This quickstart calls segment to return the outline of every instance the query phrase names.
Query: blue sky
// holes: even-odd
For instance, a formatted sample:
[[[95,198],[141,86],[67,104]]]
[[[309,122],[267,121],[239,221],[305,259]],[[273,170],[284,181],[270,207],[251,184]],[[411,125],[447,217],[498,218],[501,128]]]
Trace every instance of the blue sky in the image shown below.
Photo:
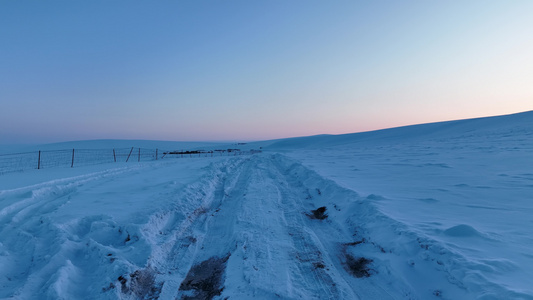
[[[45,1],[5,0],[0,3],[0,143],[35,143],[104,138],[176,140],[255,140],[329,133],[333,134],[355,132],[412,124],[512,113],[533,109],[533,1],[190,1]]]

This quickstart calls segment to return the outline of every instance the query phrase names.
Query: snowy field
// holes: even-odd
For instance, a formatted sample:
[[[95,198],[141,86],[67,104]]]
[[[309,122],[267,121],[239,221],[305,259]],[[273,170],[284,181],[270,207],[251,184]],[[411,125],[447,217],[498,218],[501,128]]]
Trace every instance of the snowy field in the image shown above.
[[[0,175],[0,299],[533,299],[533,111],[515,115],[413,126],[366,133],[335,136],[330,135],[246,144],[243,148],[263,148],[263,153],[251,155],[171,159],[131,164],[115,163],[73,168],[53,168]],[[210,147],[205,144],[190,147]]]

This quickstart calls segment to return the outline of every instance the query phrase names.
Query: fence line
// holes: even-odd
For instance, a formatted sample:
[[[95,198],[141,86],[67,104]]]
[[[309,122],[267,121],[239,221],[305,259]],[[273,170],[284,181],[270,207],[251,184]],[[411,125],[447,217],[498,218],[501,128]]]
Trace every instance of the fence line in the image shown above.
[[[258,152],[253,150],[244,152],[237,149],[218,150],[208,151],[199,150],[189,151],[165,151],[161,157],[158,149],[151,149],[130,147],[130,148],[98,149],[73,149],[57,150],[25,152],[18,153],[0,154],[0,175],[11,172],[16,172],[33,169],[46,169],[56,167],[75,167],[116,162],[151,161],[161,159],[192,157],[206,157],[251,154]]]

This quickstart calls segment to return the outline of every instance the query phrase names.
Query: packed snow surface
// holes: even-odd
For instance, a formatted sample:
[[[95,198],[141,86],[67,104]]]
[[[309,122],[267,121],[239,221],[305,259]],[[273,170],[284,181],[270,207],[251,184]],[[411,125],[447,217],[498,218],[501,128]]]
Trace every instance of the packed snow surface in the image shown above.
[[[34,170],[0,175],[0,299],[398,299],[533,299],[533,112],[506,116],[422,125],[366,133],[335,136],[328,135],[248,144],[242,148],[264,147],[262,154],[165,159],[151,162],[106,164],[86,167]]]

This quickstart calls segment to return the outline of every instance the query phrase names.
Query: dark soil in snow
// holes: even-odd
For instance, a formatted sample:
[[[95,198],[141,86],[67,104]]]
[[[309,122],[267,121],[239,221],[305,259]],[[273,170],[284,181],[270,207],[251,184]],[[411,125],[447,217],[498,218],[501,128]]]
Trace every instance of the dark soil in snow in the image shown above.
[[[327,209],[324,205],[324,207],[319,207],[319,208],[315,210],[311,210],[312,214],[312,215],[309,216],[313,219],[317,219],[322,220],[327,218],[329,216],[325,213]]]
[[[188,291],[192,293],[192,295],[184,295],[181,299],[211,299],[216,296],[221,294],[223,287],[223,278],[225,271],[226,263],[230,256],[230,253],[227,256],[222,258],[216,257],[212,257],[192,267],[189,271],[186,277],[181,284],[179,290],[184,291]]]

